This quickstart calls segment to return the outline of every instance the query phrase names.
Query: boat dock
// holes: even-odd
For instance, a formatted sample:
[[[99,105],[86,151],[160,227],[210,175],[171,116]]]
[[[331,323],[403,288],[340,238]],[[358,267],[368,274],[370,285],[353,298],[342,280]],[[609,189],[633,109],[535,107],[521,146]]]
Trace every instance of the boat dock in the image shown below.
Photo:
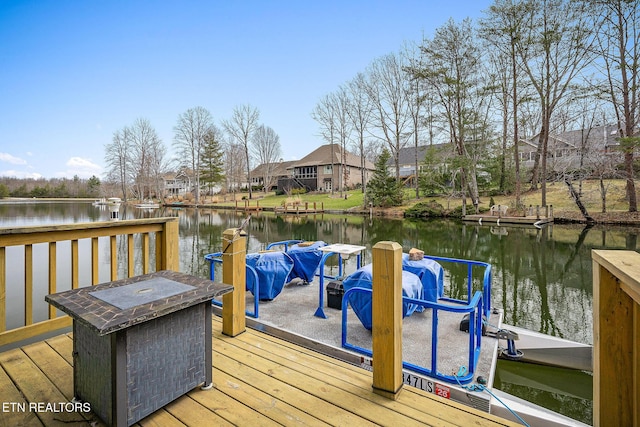
[[[319,204],[315,202],[312,203],[306,202],[302,203],[287,203],[282,206],[274,208],[274,212],[277,214],[294,214],[296,215],[307,214],[324,213],[324,203],[322,202]]]
[[[504,426],[514,426],[518,424],[411,387],[405,387],[396,400],[390,400],[372,392],[372,372],[252,329],[233,338],[222,335],[222,319],[213,315],[213,389],[207,390],[195,389],[138,422],[134,426],[257,425],[342,425],[365,426],[375,425]],[[0,400],[6,403],[1,418],[5,425],[53,426],[75,424],[100,426],[105,425],[91,412],[64,410],[73,397],[73,343],[71,334],[64,334],[0,354]]]
[[[236,199],[234,209],[237,210],[241,210],[249,212],[259,212],[263,209],[259,204],[259,200],[256,200],[255,205],[252,205],[250,200],[245,199],[243,199],[240,204]]]
[[[542,207],[538,206],[528,206],[525,216],[519,215],[509,215],[509,208],[505,205],[493,205],[488,213],[484,214],[475,214],[463,216],[462,220],[466,222],[474,222],[481,225],[485,224],[492,225],[523,225],[528,226],[541,227],[554,221],[553,214],[553,206]]]

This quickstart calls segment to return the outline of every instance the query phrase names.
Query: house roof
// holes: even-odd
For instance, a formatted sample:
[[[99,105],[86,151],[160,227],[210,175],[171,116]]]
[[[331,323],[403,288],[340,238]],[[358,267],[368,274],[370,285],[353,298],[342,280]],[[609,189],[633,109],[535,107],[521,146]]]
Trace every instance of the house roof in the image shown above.
[[[288,169],[295,167],[313,166],[333,164],[342,164],[342,147],[338,144],[326,144],[319,147],[298,161],[289,166]],[[345,151],[345,164],[349,166],[360,167],[360,157],[353,154],[346,150]],[[374,170],[376,166],[371,162],[365,159],[365,169]]]
[[[254,168],[251,172],[253,176],[257,176],[264,175],[267,171],[267,165],[273,165],[274,167],[272,171],[271,170],[271,175],[276,176],[284,176],[288,175],[287,170],[292,165],[297,161],[280,161],[280,162],[269,164],[261,164]]]
[[[584,138],[587,138],[586,142],[603,148],[609,146],[618,145],[619,134],[615,125],[602,125],[596,126],[590,129],[582,129],[567,131],[559,133],[550,134],[549,138],[557,144],[562,144],[577,149],[582,145]],[[539,133],[525,140],[521,140],[522,143],[537,147],[538,143]]]
[[[428,151],[432,149],[439,150],[447,147],[450,144],[441,144],[423,145],[416,147],[414,146],[404,147],[399,150],[398,156],[399,164],[402,165],[413,165],[415,162],[415,154],[417,149],[418,158],[418,162],[422,162],[424,161]],[[387,164],[389,166],[394,166],[395,162],[393,158],[390,158]]]

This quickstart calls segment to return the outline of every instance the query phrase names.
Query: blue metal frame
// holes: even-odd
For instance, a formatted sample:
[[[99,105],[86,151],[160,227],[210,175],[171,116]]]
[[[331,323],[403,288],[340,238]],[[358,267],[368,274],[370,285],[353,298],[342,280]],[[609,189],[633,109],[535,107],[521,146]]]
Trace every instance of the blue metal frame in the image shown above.
[[[260,317],[259,316],[259,298],[256,296],[259,295],[259,282],[258,275],[256,271],[253,267],[246,265],[246,274],[251,274],[254,278],[255,287],[254,292],[254,307],[253,312],[247,310],[245,311],[246,315],[256,318]],[[214,263],[222,264],[222,252],[216,252],[204,256],[204,259],[209,262],[209,279],[214,282],[215,276],[215,270]],[[222,303],[216,300],[212,300],[212,304],[221,307]]]
[[[403,297],[403,303],[413,303],[433,310],[432,319],[431,358],[431,368],[426,368],[418,365],[403,361],[403,368],[431,377],[454,384],[460,383],[464,384],[472,381],[474,376],[481,349],[482,329],[482,315],[477,314],[483,310],[483,300],[481,292],[477,291],[474,295],[469,304],[457,305],[439,303],[411,298]],[[448,375],[440,373],[437,368],[438,338],[438,314],[440,310],[458,313],[469,313],[469,336],[468,369],[467,374],[463,376]],[[355,286],[344,293],[342,304],[342,338],[341,343],[342,347],[373,358],[373,351],[347,342],[347,311],[349,295],[353,293],[367,293],[372,294],[372,290]]]
[[[490,310],[490,303],[492,274],[491,265],[483,262],[442,257],[424,256],[430,259],[441,262],[463,263],[467,265],[467,301],[450,298],[441,298],[439,302],[434,302],[406,297],[403,297],[403,303],[410,303],[433,309],[432,321],[431,356],[431,367],[427,368],[403,361],[403,368],[412,371],[453,384],[465,384],[473,381],[481,349],[483,316],[488,317]],[[469,313],[469,335],[468,368],[465,376],[448,375],[438,372],[437,365],[438,341],[438,312],[441,310],[456,313]],[[373,358],[372,350],[361,347],[348,343],[347,338],[347,312],[350,293],[367,293],[372,294],[372,290],[360,287],[354,287],[345,292],[342,302],[342,338],[341,343],[342,347]],[[483,291],[473,292],[473,267],[484,267],[483,280]]]
[[[485,262],[470,260],[425,255],[424,258],[430,259],[435,261],[442,262],[459,263],[467,265],[467,303],[470,303],[473,295],[473,267],[484,267],[483,280],[482,279],[483,288],[482,292],[483,304],[483,314],[488,317],[491,310],[491,295],[492,273],[492,268],[491,264]],[[462,301],[450,298],[441,298],[442,300],[457,303]]]
[[[334,280],[342,278],[343,274],[343,268],[342,255],[336,252],[326,252],[321,259],[319,270],[319,303],[314,316],[326,319],[327,317],[323,309],[324,305],[324,279],[326,278]],[[334,255],[338,255],[338,276],[328,276],[324,274],[324,269],[326,261],[329,257]],[[358,253],[356,256],[357,269],[361,268],[361,253]]]
[[[266,246],[266,250],[270,250],[272,248],[276,246],[283,246],[283,248],[284,252],[288,252],[290,246],[300,243],[304,242],[304,240],[290,239],[292,240],[288,240],[273,242],[271,243]]]

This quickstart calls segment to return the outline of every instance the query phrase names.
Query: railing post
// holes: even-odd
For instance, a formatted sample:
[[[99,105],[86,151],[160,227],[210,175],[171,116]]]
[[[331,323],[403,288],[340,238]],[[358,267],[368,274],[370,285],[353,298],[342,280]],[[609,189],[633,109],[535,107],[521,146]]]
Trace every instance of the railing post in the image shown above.
[[[161,234],[161,242],[162,248],[160,264],[158,270],[168,270],[179,271],[179,226],[178,219],[176,218],[171,220],[168,219],[163,225],[163,230]],[[158,264],[157,259],[155,264]]]
[[[595,250],[592,252],[593,266],[593,335],[593,421],[595,427],[610,425],[624,426],[640,425],[640,258],[640,254],[632,251]]]
[[[402,389],[402,307],[402,248],[397,242],[382,241],[375,244],[372,249],[372,266],[373,270],[372,283],[372,313],[373,391],[377,394],[396,400]]]
[[[223,295],[222,315],[223,321],[222,332],[226,335],[233,337],[245,331],[246,327],[246,320],[245,316],[246,304],[245,298],[246,290],[246,239],[243,233],[238,229],[233,228],[223,231],[223,237],[222,272],[223,283],[234,286],[233,292]]]

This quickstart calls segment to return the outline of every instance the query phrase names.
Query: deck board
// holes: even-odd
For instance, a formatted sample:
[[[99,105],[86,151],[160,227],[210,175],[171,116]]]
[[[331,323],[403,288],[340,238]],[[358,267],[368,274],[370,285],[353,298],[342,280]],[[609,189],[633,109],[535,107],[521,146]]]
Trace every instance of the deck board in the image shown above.
[[[242,348],[246,353],[238,353],[238,361],[259,355],[265,362],[250,365],[262,367],[261,371],[286,383],[312,391],[314,382],[324,382],[323,392],[314,392],[315,397],[326,401],[335,407],[339,407],[355,415],[362,423],[366,420],[384,425],[392,425],[396,423],[403,425],[470,425],[472,419],[464,411],[445,410],[440,406],[433,408],[419,408],[424,402],[424,396],[419,395],[411,388],[404,388],[400,401],[391,401],[372,392],[372,377],[370,372],[355,368],[349,364],[321,354],[249,329],[248,332],[232,339],[222,336],[213,342],[220,346],[216,353],[226,353],[233,351],[221,343],[225,343]],[[429,396],[432,399],[449,403],[454,402]],[[323,411],[319,410],[317,415],[322,417]],[[294,373],[301,378],[292,378]],[[378,411],[384,405],[385,411]],[[467,410],[466,406],[456,404],[461,407]]]
[[[69,401],[62,393],[31,360],[22,349],[14,349],[0,354],[0,364],[4,370],[16,385],[27,402],[38,404],[59,404]],[[52,409],[53,410],[36,411],[34,412],[43,424],[47,426],[63,423],[67,424],[76,423],[80,423],[84,424],[85,420],[80,413],[74,412],[59,411]],[[68,374],[72,375],[71,367],[67,365],[68,367]],[[44,345],[44,343],[37,343]]]
[[[232,339],[221,334],[221,319],[213,316],[213,338],[214,390],[195,389],[137,423],[138,426],[245,425],[267,426],[282,425],[306,425],[311,426],[344,425],[364,426],[369,425],[496,426],[516,424],[439,397],[406,386],[396,401],[386,399],[372,392],[372,374],[364,369],[251,329]],[[0,397],[3,402],[68,402],[73,392],[72,341],[70,334],[66,334],[0,354]],[[0,426],[31,425],[86,425],[97,420],[93,414],[65,413],[42,413],[12,411],[0,413]]]
[[[0,417],[0,426],[4,427],[25,426],[41,426],[42,424],[34,413],[26,411],[17,410],[13,410],[14,406],[5,406],[8,405],[27,405],[26,401],[11,379],[3,369],[0,369],[0,388],[2,395],[3,410]]]

